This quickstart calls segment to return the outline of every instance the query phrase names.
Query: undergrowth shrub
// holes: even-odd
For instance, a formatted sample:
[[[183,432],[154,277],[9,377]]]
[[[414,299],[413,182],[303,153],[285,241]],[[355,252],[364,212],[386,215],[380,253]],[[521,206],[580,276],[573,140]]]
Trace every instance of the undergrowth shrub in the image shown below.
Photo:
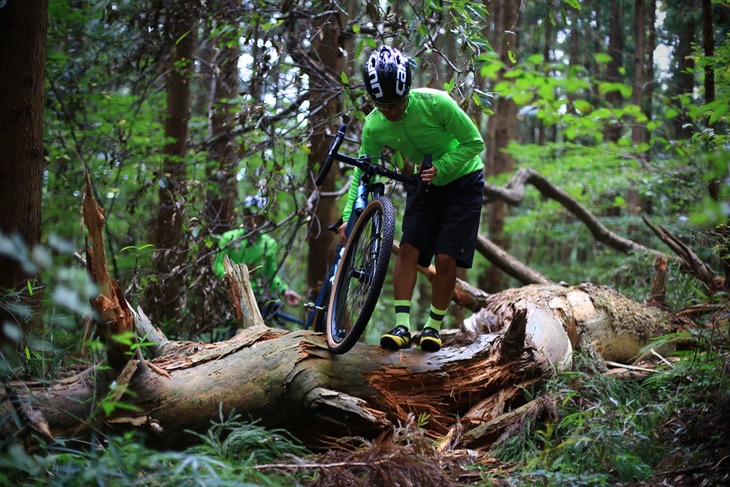
[[[547,407],[542,407],[543,414],[525,418],[519,428],[502,437],[492,451],[501,461],[518,462],[522,474],[535,482],[539,480],[550,485],[602,485],[610,476],[625,481],[639,481],[649,478],[653,472],[651,465],[663,453],[652,434],[659,418],[658,411],[640,382],[608,376],[594,369],[590,363],[578,357],[578,365],[575,370],[562,373],[548,383],[540,399]]]

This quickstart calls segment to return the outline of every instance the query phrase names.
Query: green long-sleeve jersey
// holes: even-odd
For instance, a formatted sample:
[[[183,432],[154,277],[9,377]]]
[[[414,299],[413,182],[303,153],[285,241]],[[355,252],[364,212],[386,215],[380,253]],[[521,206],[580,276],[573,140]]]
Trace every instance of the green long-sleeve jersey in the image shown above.
[[[388,120],[379,110],[375,109],[366,117],[361,136],[360,155],[379,156],[385,145],[397,151],[414,164],[420,164],[426,154],[431,154],[437,170],[437,175],[432,184],[442,186],[465,175],[484,168],[480,155],[484,148],[483,138],[474,123],[450,96],[445,92],[427,88],[411,90],[407,107],[400,119],[394,122]],[[343,220],[348,221],[357,191],[357,183],[363,171],[356,167],[353,173],[353,183],[349,189],[348,200],[343,213]]]
[[[244,228],[238,228],[226,232],[219,236],[218,245],[221,250],[215,254],[213,264],[213,271],[216,276],[223,277],[225,273],[223,261],[226,254],[235,264],[246,264],[251,272],[251,286],[256,296],[283,293],[289,286],[276,274],[278,269],[278,245],[273,238],[265,234],[260,234],[251,238],[243,237],[251,231]],[[268,284],[268,289],[261,288]]]

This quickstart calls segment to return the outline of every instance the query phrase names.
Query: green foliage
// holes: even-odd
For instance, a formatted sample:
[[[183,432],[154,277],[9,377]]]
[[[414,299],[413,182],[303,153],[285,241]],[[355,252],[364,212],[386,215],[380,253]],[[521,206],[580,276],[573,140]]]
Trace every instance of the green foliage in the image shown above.
[[[676,453],[685,441],[723,444],[730,397],[730,380],[727,371],[730,366],[730,348],[725,330],[707,329],[659,337],[645,348],[660,351],[671,361],[664,360],[644,381],[618,377],[599,372],[585,359],[578,355],[574,370],[556,375],[537,396],[534,407],[525,414],[523,421],[516,429],[506,432],[493,448],[492,453],[502,460],[516,462],[518,466],[512,477],[519,485],[584,486],[646,481],[653,473],[656,463],[672,451]],[[700,451],[686,453],[701,463],[706,463]]]
[[[63,486],[116,485],[142,486],[147,485],[173,486],[182,485],[211,486],[243,486],[258,485],[238,480],[229,465],[204,455],[197,455],[185,452],[159,452],[145,447],[142,438],[129,434],[122,437],[107,437],[86,446],[82,443],[60,441],[48,446],[46,454],[29,454],[17,445],[13,443],[0,458],[1,471],[0,480],[2,484]]]
[[[89,301],[97,294],[98,289],[84,268],[76,262],[70,242],[54,235],[48,236],[48,245],[38,245],[31,253],[19,238],[6,236],[0,233],[0,257],[10,258],[19,262],[29,274],[39,273],[45,276],[42,286],[28,281],[29,294],[41,293],[44,313],[44,326],[23,337],[21,328],[6,322],[4,332],[14,334],[24,342],[24,353],[17,357],[3,357],[0,361],[0,375],[16,375],[15,367],[20,366],[26,376],[52,378],[62,365],[65,354],[80,350],[82,338],[76,324],[86,317],[93,318],[94,314]],[[32,314],[30,303],[25,302],[19,293],[3,292],[0,296],[0,306],[10,310],[23,321],[20,325],[28,327]],[[12,365],[19,358],[20,362]]]
[[[691,332],[674,335],[658,337],[656,341],[648,346],[657,349],[665,349],[669,345],[676,347],[675,356],[682,359],[674,362],[672,366],[648,378],[645,383],[659,398],[665,406],[668,415],[675,409],[693,408],[705,403],[727,404],[730,394],[730,377],[727,373],[730,362],[730,345],[723,334],[728,330],[695,330]]]
[[[236,415],[226,418],[221,408],[219,416],[220,422],[212,424],[209,430],[204,434],[192,433],[202,441],[200,445],[193,447],[190,451],[203,453],[222,460],[239,462],[242,466],[251,466],[263,463],[272,463],[280,460],[289,455],[296,455],[301,456],[307,454],[307,450],[295,439],[290,434],[283,430],[268,430],[255,424],[247,423],[240,421],[240,416]]]
[[[664,453],[652,433],[661,418],[660,412],[640,383],[612,378],[591,369],[589,364],[585,363],[587,370],[564,373],[548,384],[540,401],[550,404],[553,413],[544,421],[527,418],[518,433],[499,443],[493,452],[503,461],[520,461],[526,479],[542,479],[548,485],[600,485],[610,476],[622,481],[638,481],[647,479],[653,472],[652,464]]]
[[[285,487],[304,484],[310,473],[305,469],[279,470],[275,468],[264,470],[256,467],[273,462],[287,463],[296,458],[311,454],[285,432],[279,430],[269,431],[252,423],[242,423],[234,417],[213,425],[206,434],[190,433],[202,442],[183,451],[161,451],[145,446],[145,438],[130,432],[122,436],[96,437],[90,442],[70,440],[60,440],[45,446],[44,451],[32,454],[13,442],[5,444],[0,457],[0,483],[4,485],[36,485],[65,486],[104,485],[145,486],[149,485],[170,486],[188,485],[211,486],[254,486]]]

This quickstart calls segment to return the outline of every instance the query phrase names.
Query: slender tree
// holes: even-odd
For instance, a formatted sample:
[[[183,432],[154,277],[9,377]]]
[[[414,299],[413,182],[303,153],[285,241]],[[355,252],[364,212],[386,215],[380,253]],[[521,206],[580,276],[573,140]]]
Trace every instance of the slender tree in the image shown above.
[[[611,82],[621,82],[620,69],[624,67],[623,60],[624,45],[623,0],[611,0],[610,15],[608,53],[611,57],[611,61],[608,63],[606,75],[606,79]],[[622,125],[617,120],[615,123],[608,124],[604,130],[604,139],[608,142],[617,142],[621,135]],[[621,106],[623,98],[619,91],[615,90],[606,94],[606,103],[613,108],[617,108]]]
[[[730,290],[730,218],[716,227],[715,233],[719,244],[721,261],[725,278],[725,288]],[[703,38],[703,49],[704,55],[707,59],[711,59],[715,56],[713,27],[712,4],[711,0],[702,0]],[[715,79],[714,64],[710,62],[706,64],[704,72],[704,81],[705,103],[709,104],[715,101]],[[719,177],[715,177],[708,184],[708,192],[710,196],[715,202],[722,202],[722,191],[721,186],[723,183]],[[709,126],[717,133],[718,124],[714,123]]]
[[[210,104],[208,108],[208,156],[210,163],[207,167],[206,173],[208,182],[212,183],[206,196],[206,207],[205,211],[210,227],[210,232],[217,234],[229,230],[235,225],[233,209],[237,201],[236,181],[239,165],[238,149],[234,131],[236,127],[237,102],[240,82],[238,63],[240,55],[239,41],[240,31],[239,13],[231,2],[223,0],[217,3],[217,20],[228,28],[214,38],[213,54],[211,62]],[[259,90],[251,88],[255,102],[260,102]],[[260,83],[258,74],[253,70],[251,84]]]
[[[184,258],[182,248],[182,225],[183,217],[181,200],[184,192],[185,164],[188,142],[188,128],[191,106],[191,87],[192,59],[196,42],[196,19],[187,13],[171,11],[168,14],[168,38],[173,42],[167,60],[167,108],[165,120],[165,134],[167,142],[164,148],[165,155],[159,181],[159,204],[153,240],[157,249],[153,259],[157,280],[150,290],[150,294],[155,303],[151,310],[151,316],[158,322],[174,319],[178,313],[183,276],[178,269]]]
[[[331,139],[328,137],[342,120],[336,120],[336,114],[341,111],[342,101],[340,82],[342,73],[347,72],[344,53],[352,52],[350,39],[346,28],[347,16],[331,2],[322,2],[321,8],[328,14],[319,16],[313,27],[312,49],[310,55],[311,62],[305,63],[308,67],[310,112],[308,117],[310,134],[308,164],[309,170],[315,174],[325,157]],[[325,226],[338,221],[339,213],[335,199],[327,198],[320,198],[315,210],[316,220],[308,236],[309,248],[308,257],[307,283],[310,295],[316,293],[324,280],[336,243],[336,235],[326,230]],[[321,188],[321,192],[333,192],[336,188],[339,171],[333,170],[328,176]],[[351,1],[347,11],[353,11],[353,6]]]
[[[670,93],[679,98],[684,96],[692,97],[694,90],[694,79],[695,61],[692,55],[693,47],[696,41],[696,34],[698,22],[697,13],[700,9],[697,0],[674,0],[667,3],[667,27],[672,32],[676,32],[677,39],[674,51],[672,67],[673,74],[669,81],[670,85]],[[688,139],[692,134],[692,126],[690,118],[682,103],[677,102],[677,108],[681,111],[674,123],[674,136],[680,139]],[[678,26],[680,22],[683,27]]]
[[[491,176],[512,172],[514,168],[514,158],[503,150],[516,138],[517,106],[513,100],[498,95],[494,104],[494,114],[489,121],[486,143],[487,155],[485,174]],[[513,61],[517,54],[517,33],[520,3],[509,0],[499,0],[490,4],[494,6],[492,12],[493,24],[493,35],[492,44],[498,52],[501,60],[507,66],[515,65]],[[488,230],[491,240],[503,248],[508,248],[507,238],[504,234],[504,225],[508,210],[508,206],[502,202],[493,202],[487,208]],[[492,265],[487,272],[483,286],[487,292],[496,292],[502,289],[504,285],[502,272]]]
[[[632,96],[632,103],[642,108],[646,89],[646,72],[647,60],[646,45],[647,13],[645,0],[635,0],[634,21],[635,46],[634,55],[634,88]],[[632,131],[632,142],[636,145],[641,144],[645,139],[645,133],[646,129],[644,124],[635,120]]]

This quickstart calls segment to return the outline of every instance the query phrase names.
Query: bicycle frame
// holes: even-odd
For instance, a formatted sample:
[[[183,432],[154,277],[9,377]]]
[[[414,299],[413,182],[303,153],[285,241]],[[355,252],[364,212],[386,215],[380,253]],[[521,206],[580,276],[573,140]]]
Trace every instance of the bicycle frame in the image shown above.
[[[371,201],[384,196],[385,192],[385,185],[380,182],[372,182],[374,176],[383,176],[407,185],[415,185],[420,190],[420,175],[406,176],[375,163],[371,162],[371,158],[365,155],[356,158],[339,153],[339,147],[344,139],[346,124],[341,124],[334,140],[329,149],[327,157],[315,182],[319,186],[323,183],[334,161],[339,161],[361,169],[362,174],[359,180],[356,196],[346,230],[348,240],[358,219],[363,211]],[[316,331],[323,331],[327,308],[333,288],[345,246],[338,244],[336,256],[330,267],[326,278],[314,303],[309,303],[305,305],[311,309],[307,322],[307,328],[312,328]],[[424,167],[431,163],[429,155],[424,162]]]

